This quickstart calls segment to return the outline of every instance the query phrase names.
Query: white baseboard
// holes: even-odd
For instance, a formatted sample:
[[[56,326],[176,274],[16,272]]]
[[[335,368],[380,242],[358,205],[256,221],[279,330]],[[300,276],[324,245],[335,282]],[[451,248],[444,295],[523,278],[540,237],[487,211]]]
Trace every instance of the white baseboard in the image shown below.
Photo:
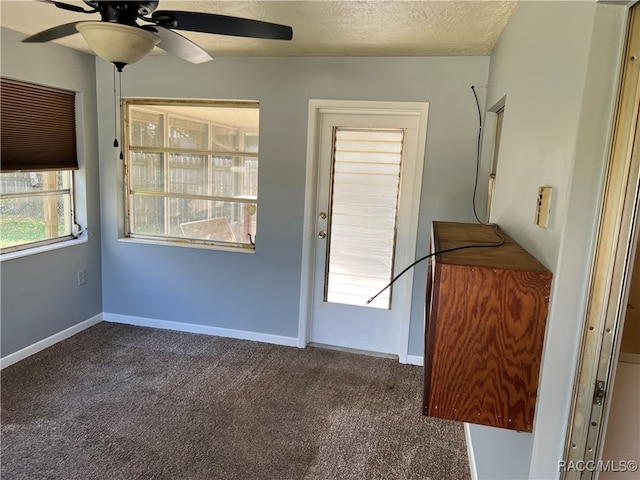
[[[102,314],[99,314],[91,318],[66,329],[31,345],[4,357],[0,358],[0,370],[28,357],[76,334],[102,321]]]
[[[416,355],[407,355],[407,359],[406,363],[409,364],[414,365],[423,366],[424,362],[424,360],[422,356]]]
[[[465,422],[464,425],[465,438],[467,446],[467,452],[469,461],[471,477],[472,480],[478,480],[478,476],[474,454],[470,431],[470,424]]]
[[[291,337],[218,327],[162,320],[103,312],[89,319],[33,344],[5,357],[0,358],[0,370],[72,336],[102,321],[163,329],[233,338],[286,346],[301,347],[298,337]],[[423,366],[423,356],[413,355],[407,355],[406,364]]]
[[[102,320],[109,322],[171,330],[233,338],[287,346],[298,347],[298,337],[289,337],[248,331],[194,324],[153,319],[149,318],[109,313],[102,313]]]

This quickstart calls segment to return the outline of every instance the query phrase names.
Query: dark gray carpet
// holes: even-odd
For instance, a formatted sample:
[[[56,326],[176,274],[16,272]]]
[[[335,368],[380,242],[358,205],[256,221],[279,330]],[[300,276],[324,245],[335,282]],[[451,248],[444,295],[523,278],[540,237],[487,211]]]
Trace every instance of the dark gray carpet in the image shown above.
[[[301,349],[216,337],[106,323],[99,324],[1,371],[1,479],[225,479],[341,479],[438,479],[470,479],[462,424],[421,417],[422,367],[401,365],[395,360],[317,348]]]

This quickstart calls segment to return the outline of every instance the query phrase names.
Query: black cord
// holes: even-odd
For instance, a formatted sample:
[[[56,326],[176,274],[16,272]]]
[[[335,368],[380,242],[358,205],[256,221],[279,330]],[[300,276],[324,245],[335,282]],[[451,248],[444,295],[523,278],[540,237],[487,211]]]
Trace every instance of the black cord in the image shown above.
[[[476,166],[474,186],[473,195],[472,201],[473,211],[475,218],[478,223],[484,224],[484,222],[480,220],[477,213],[476,204],[476,198],[478,183],[479,175],[480,157],[481,152],[480,150],[481,144],[482,126],[483,128],[481,111],[479,101],[474,86],[470,86],[474,96],[476,103],[479,121],[478,135],[477,138],[476,161]]]
[[[500,240],[498,243],[477,245],[467,245],[444,250],[431,253],[417,260],[404,269],[397,275],[381,290],[367,301],[366,304],[370,304],[378,296],[393,284],[398,279],[409,270],[419,263],[431,257],[445,253],[472,248],[479,248],[498,247],[503,245],[505,241],[498,229],[498,225],[494,223],[495,229],[495,233]],[[476,103],[479,122],[476,153],[476,165],[474,186],[472,202],[474,216],[477,222],[484,225],[487,225],[479,219],[476,207],[476,198],[479,175],[480,157],[480,151],[482,131],[483,126],[481,110],[477,94],[473,84],[471,87]]]
[[[496,243],[486,244],[478,244],[461,246],[434,252],[424,256],[414,262],[404,269],[397,275],[382,289],[367,301],[366,304],[369,304],[383,292],[390,287],[403,275],[409,270],[419,263],[434,256],[460,250],[474,248],[493,248],[502,246],[505,242],[504,236],[499,232],[498,225],[494,224],[496,234],[500,240]]]

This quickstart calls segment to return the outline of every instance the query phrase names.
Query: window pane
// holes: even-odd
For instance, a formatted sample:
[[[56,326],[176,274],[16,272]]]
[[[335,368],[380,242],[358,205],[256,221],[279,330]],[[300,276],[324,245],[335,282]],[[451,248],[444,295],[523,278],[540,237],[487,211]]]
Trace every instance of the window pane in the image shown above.
[[[131,188],[135,191],[140,191],[159,192],[164,191],[164,177],[163,156],[162,154],[142,152],[130,151],[130,176]]]
[[[232,152],[243,152],[258,153],[258,136],[259,114],[258,108],[216,108],[208,117],[211,121],[212,149],[217,151]]]
[[[132,195],[130,212],[131,218],[131,229],[132,233],[138,233],[144,235],[165,235],[164,226],[164,198],[160,197],[149,197],[138,195]]]
[[[209,194],[208,189],[208,179],[207,156],[202,155],[169,154],[169,187],[167,191],[175,193],[182,193],[204,195]]]
[[[213,163],[212,172],[212,190],[211,195],[216,196],[240,197],[257,199],[258,189],[258,159],[253,157],[243,157],[217,156],[212,159]]]
[[[0,183],[0,194],[30,193],[68,189],[70,188],[71,171],[52,171],[50,172],[28,172],[6,173],[2,173],[2,180]]]
[[[244,173],[243,182],[243,191],[241,195],[257,198],[258,192],[258,158],[244,158],[242,162],[242,168]]]
[[[179,148],[203,150],[208,148],[208,123],[196,122],[184,119],[174,117],[170,117],[169,122],[169,146],[173,148]]]
[[[72,222],[70,213],[71,197],[70,193],[57,195],[20,197],[0,200],[0,210],[2,214],[0,218],[0,248],[12,247],[71,235],[71,228]]]
[[[246,134],[244,137],[244,152],[251,153],[258,153],[258,137],[257,133],[255,134]]]
[[[251,244],[250,236],[255,241],[257,217],[256,204],[248,204],[240,202],[233,202],[178,198],[167,198],[150,196],[132,195],[133,214],[132,229],[133,234],[190,238],[190,239]],[[169,211],[169,231],[165,232],[163,206],[167,203]]]
[[[234,178],[232,169],[233,167],[233,157],[217,157],[217,156],[212,159],[213,163],[212,184],[212,195],[217,196],[234,196]]]
[[[210,201],[183,199],[170,199],[172,214],[172,236],[191,238],[195,239],[228,242],[234,242],[247,244],[251,243],[249,233],[255,241],[257,215],[255,205],[236,202]]]
[[[163,146],[164,131],[163,128],[163,115],[159,113],[150,112],[131,107],[130,136],[130,142],[132,146],[159,147]]]
[[[180,226],[183,223],[199,221],[209,218],[209,207],[210,201],[204,200],[187,199],[179,198],[168,198],[169,210],[169,221],[170,228],[168,234],[171,236],[179,237],[183,236]]]

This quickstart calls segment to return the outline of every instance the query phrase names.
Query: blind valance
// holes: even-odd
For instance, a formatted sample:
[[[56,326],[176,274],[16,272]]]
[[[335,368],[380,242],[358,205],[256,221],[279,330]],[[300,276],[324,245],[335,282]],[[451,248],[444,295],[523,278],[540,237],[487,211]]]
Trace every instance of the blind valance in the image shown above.
[[[1,113],[0,135],[1,137],[0,164],[2,172],[78,169],[77,157],[75,113],[75,93],[59,89],[2,78],[0,95]]]

